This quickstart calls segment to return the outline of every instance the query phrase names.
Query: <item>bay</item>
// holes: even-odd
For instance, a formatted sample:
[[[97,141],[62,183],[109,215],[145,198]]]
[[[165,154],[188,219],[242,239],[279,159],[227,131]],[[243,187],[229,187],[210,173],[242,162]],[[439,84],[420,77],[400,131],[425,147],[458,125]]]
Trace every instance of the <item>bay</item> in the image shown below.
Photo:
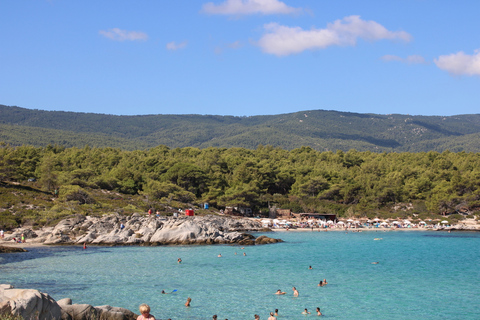
[[[89,247],[85,250],[80,246],[30,248],[28,253],[16,254],[4,254],[0,256],[0,283],[9,283],[18,288],[32,288],[48,293],[55,299],[72,298],[73,302],[123,307],[138,313],[138,305],[148,303],[157,319],[211,319],[213,314],[217,314],[219,319],[253,319],[254,314],[259,314],[262,319],[267,319],[269,312],[279,308],[279,319],[295,319],[316,318],[315,308],[320,307],[325,319],[480,319],[479,303],[480,299],[480,233],[470,232],[447,233],[430,231],[348,232],[287,231],[266,234],[286,241],[278,244],[245,247],[226,245],[196,246],[122,247]],[[321,288],[316,286],[324,277],[329,284]],[[292,290],[293,285],[299,290],[299,297],[293,297]],[[192,300],[190,308],[183,306],[189,296]],[[312,314],[306,316],[301,314],[306,307]],[[278,289],[285,291],[286,295],[274,295]],[[170,294],[160,294],[163,289]]]

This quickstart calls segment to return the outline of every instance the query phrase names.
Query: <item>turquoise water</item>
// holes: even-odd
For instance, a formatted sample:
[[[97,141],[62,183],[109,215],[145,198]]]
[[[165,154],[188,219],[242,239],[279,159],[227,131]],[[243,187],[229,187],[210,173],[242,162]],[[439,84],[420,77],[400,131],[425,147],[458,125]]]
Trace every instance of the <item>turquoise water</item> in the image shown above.
[[[267,235],[285,240],[284,243],[251,247],[227,246],[105,247],[89,247],[86,251],[79,247],[58,247],[36,248],[25,254],[0,255],[0,283],[10,283],[19,288],[34,288],[48,293],[56,300],[68,297],[75,303],[118,306],[137,312],[139,303],[148,303],[157,319],[211,319],[213,314],[217,314],[219,319],[242,320],[253,319],[254,314],[259,314],[262,319],[267,319],[270,311],[279,309],[279,319],[294,319],[317,318],[313,311],[319,306],[327,319],[480,319],[480,233],[408,232],[352,232],[310,232],[281,232]],[[316,285],[325,277],[329,284],[323,288]],[[300,294],[296,299],[292,294],[292,286],[296,286]],[[188,296],[192,298],[191,308],[183,306]],[[274,295],[277,288],[288,293],[282,296]],[[307,316],[300,314],[305,307],[313,313]],[[177,292],[170,294],[160,294],[161,290]],[[176,263],[179,256],[184,261],[180,264]]]

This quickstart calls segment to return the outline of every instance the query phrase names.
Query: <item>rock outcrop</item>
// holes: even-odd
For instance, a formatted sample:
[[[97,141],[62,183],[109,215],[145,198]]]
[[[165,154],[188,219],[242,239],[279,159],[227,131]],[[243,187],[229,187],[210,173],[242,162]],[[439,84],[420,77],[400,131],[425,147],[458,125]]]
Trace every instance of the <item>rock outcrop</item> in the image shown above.
[[[55,319],[60,320],[62,316],[61,308],[54,299],[47,294],[39,292],[38,290],[30,289],[16,289],[9,285],[2,284],[0,287],[0,313],[6,313],[14,315],[18,315],[26,319],[50,320]]]
[[[258,231],[263,230],[260,221],[244,218],[235,218],[222,216],[168,217],[145,216],[137,213],[130,216],[123,216],[115,214],[98,217],[91,217],[78,215],[61,221],[54,227],[44,228],[40,230],[35,230],[20,228],[14,231],[6,240],[17,238],[23,233],[26,237],[28,242],[32,242],[48,244],[78,244],[113,245],[146,245],[195,244],[232,244],[236,243],[244,245],[266,244],[278,242],[278,240],[262,237],[261,241],[257,241],[250,235],[243,233],[247,231]]]
[[[124,308],[108,306],[108,305],[95,307],[88,304],[72,304],[72,300],[68,298],[56,301],[47,294],[33,289],[16,289],[6,283],[0,286],[0,314],[11,314],[16,316],[20,316],[25,319],[54,320],[87,320],[91,319],[114,320],[132,320],[136,319],[138,315],[129,310]]]
[[[7,246],[0,246],[0,253],[9,253],[22,252],[26,252],[28,251],[22,248],[13,247]]]

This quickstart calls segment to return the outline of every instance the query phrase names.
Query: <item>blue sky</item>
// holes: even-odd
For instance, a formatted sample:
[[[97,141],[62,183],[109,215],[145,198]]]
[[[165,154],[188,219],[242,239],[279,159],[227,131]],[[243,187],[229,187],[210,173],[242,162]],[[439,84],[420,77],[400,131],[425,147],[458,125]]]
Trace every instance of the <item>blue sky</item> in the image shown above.
[[[278,114],[317,109],[379,114],[446,115],[480,113],[480,0],[239,0],[164,0],[150,1],[0,0],[0,104],[34,109],[100,113],[122,115],[167,114],[207,114],[245,116]]]

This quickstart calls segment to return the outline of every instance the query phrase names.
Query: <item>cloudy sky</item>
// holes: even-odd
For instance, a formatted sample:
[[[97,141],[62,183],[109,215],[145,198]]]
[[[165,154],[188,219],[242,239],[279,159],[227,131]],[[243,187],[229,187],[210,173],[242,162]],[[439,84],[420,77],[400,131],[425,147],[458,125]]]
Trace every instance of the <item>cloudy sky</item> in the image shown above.
[[[1,0],[0,7],[0,104],[35,109],[101,113],[123,115],[164,114],[207,114],[243,116],[276,114],[318,109],[380,114],[445,115],[480,113],[480,1],[464,0],[168,0],[146,1],[102,0]]]

